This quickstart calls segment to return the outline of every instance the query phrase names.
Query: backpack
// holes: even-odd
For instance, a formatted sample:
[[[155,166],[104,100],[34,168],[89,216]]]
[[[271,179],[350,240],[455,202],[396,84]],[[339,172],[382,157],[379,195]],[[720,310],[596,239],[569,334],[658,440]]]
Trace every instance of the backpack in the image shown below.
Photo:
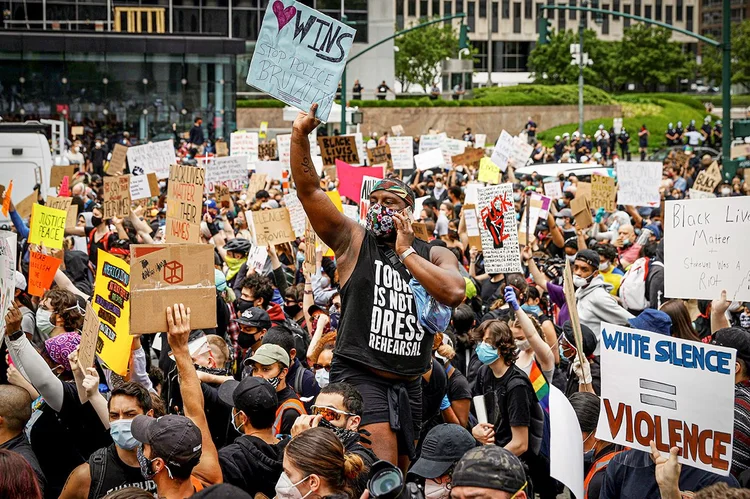
[[[659,266],[663,267],[663,263],[656,261],[651,261],[647,258],[641,257],[633,263],[622,278],[618,294],[624,307],[629,310],[636,311],[641,311],[649,306],[649,301],[648,290],[646,285],[649,272],[651,266]]]
[[[306,353],[311,341],[308,333],[299,326],[297,322],[287,317],[285,317],[283,321],[272,321],[273,326],[281,326],[291,332],[295,342],[295,349],[301,354],[297,356],[304,367],[307,367],[306,358]]]
[[[104,479],[106,475],[107,465],[107,447],[99,449],[92,454],[89,459],[90,475],[91,479],[89,497],[100,497],[103,495],[101,490],[104,483]]]

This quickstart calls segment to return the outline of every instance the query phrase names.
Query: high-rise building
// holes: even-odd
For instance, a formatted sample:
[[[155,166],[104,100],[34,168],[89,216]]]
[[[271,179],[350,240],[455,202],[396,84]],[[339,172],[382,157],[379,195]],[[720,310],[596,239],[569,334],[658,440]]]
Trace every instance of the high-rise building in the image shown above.
[[[714,37],[720,41],[722,34],[722,0],[700,0],[700,31],[702,35]],[[731,22],[733,25],[750,18],[750,0],[731,0],[730,7]]]

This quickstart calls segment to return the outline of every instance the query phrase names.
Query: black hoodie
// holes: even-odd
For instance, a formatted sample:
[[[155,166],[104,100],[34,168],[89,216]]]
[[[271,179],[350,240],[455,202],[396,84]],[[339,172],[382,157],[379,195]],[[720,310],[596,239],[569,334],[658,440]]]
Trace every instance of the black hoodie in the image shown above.
[[[649,302],[649,307],[658,310],[665,300],[664,297],[664,241],[662,239],[657,246],[656,253],[649,265],[649,269],[646,283]]]
[[[219,461],[225,483],[229,483],[242,489],[252,496],[261,493],[268,497],[274,497],[276,484],[283,470],[283,450],[289,440],[282,440],[278,444],[272,445],[255,436],[242,435],[231,444],[219,450]]]

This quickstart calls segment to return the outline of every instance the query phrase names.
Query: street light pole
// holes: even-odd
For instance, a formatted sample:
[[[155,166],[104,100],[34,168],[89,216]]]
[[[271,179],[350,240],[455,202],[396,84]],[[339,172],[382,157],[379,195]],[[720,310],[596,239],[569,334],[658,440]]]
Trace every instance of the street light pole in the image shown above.
[[[584,77],[583,73],[584,65],[584,59],[583,55],[584,51],[584,35],[585,25],[584,20],[586,15],[586,11],[580,13],[579,20],[579,62],[578,96],[579,98],[578,104],[579,122],[579,133],[582,139],[584,132]],[[586,6],[587,2],[582,2],[582,6]],[[561,15],[565,15],[564,11],[559,14]]]
[[[730,11],[730,0],[723,0],[722,47],[722,161],[725,180],[731,180],[732,173],[737,171],[735,166],[731,172],[728,167],[731,160],[731,142],[732,138],[731,123],[731,34]]]

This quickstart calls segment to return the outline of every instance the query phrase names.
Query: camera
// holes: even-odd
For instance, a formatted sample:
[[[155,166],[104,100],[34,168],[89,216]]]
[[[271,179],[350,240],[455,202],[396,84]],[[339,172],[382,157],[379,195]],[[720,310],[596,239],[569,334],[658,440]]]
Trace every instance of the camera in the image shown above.
[[[383,460],[375,462],[371,469],[371,476],[367,486],[371,497],[375,499],[424,499],[424,493],[416,483],[405,483],[403,474],[399,468],[388,462]]]

